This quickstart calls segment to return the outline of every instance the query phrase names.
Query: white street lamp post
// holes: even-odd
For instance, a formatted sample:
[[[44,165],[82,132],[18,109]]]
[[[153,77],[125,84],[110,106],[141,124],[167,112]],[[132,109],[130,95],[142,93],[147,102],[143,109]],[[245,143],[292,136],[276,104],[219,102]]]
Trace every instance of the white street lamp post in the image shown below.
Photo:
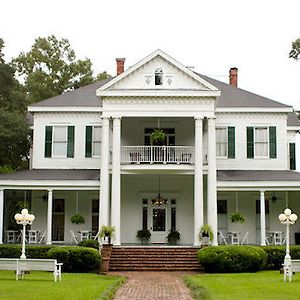
[[[27,224],[31,225],[35,218],[36,217],[32,214],[29,214],[27,209],[22,209],[21,214],[19,214],[19,213],[15,215],[15,219],[17,223],[23,225],[22,242],[22,253],[20,257],[22,259],[26,259],[25,250],[25,242],[26,226]]]
[[[299,217],[288,208],[286,208],[283,213],[282,212],[279,216],[279,219],[281,223],[286,225],[286,254],[284,260],[284,281],[286,281],[286,276],[289,276],[289,281],[291,281],[291,275],[292,277],[291,270],[291,261],[289,241],[289,232],[290,234],[289,226],[295,224],[295,223],[298,218]]]

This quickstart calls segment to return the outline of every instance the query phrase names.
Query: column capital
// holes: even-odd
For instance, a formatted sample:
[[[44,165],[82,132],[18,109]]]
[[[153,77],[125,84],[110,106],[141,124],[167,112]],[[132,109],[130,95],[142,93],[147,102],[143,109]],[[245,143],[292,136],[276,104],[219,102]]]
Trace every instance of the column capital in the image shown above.
[[[0,192],[3,192],[4,190],[4,188],[0,187]]]
[[[53,191],[53,189],[51,188],[49,188],[47,189],[48,193],[52,193]]]
[[[266,190],[259,190],[260,195],[261,194],[266,192]]]
[[[195,116],[194,118],[196,122],[197,119],[199,121],[203,121],[204,118],[199,116]]]

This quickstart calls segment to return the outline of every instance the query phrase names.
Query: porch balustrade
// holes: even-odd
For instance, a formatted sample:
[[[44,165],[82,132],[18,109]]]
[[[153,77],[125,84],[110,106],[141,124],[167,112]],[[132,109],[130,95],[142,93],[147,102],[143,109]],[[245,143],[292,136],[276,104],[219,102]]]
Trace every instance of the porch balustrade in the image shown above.
[[[194,146],[122,146],[121,149],[121,164],[143,163],[147,163],[152,164],[156,163],[173,164],[194,164]]]

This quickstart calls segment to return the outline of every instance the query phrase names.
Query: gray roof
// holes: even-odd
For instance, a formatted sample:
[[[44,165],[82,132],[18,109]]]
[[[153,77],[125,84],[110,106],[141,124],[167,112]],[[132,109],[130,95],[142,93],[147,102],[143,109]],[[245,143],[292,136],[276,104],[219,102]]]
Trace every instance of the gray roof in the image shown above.
[[[288,115],[287,122],[287,126],[300,126],[300,122],[296,113],[294,112],[289,114]]]
[[[96,90],[111,80],[112,80],[112,77],[104,80],[98,81],[93,83],[77,89],[65,93],[30,105],[32,107],[71,107],[77,106],[98,107],[102,105],[96,95]]]
[[[213,85],[221,91],[221,96],[218,98],[217,107],[250,107],[271,108],[279,108],[290,107],[290,106],[253,93],[247,91],[230,85],[203,75],[195,73],[200,77],[207,81]]]
[[[33,169],[30,170],[25,170],[7,174],[0,174],[0,180],[17,180],[15,181],[22,180],[100,180],[100,170],[90,169]]]
[[[217,180],[220,181],[300,181],[300,172],[293,171],[289,170],[222,170],[217,172]]]

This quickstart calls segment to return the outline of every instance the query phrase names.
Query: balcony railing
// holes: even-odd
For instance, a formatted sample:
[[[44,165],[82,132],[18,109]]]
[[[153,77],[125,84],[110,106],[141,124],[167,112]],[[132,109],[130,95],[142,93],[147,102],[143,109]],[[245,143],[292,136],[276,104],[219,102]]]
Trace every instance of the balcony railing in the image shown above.
[[[171,164],[194,164],[194,146],[123,146],[121,151],[121,160],[122,164],[136,164],[145,163],[154,164],[158,163]]]

